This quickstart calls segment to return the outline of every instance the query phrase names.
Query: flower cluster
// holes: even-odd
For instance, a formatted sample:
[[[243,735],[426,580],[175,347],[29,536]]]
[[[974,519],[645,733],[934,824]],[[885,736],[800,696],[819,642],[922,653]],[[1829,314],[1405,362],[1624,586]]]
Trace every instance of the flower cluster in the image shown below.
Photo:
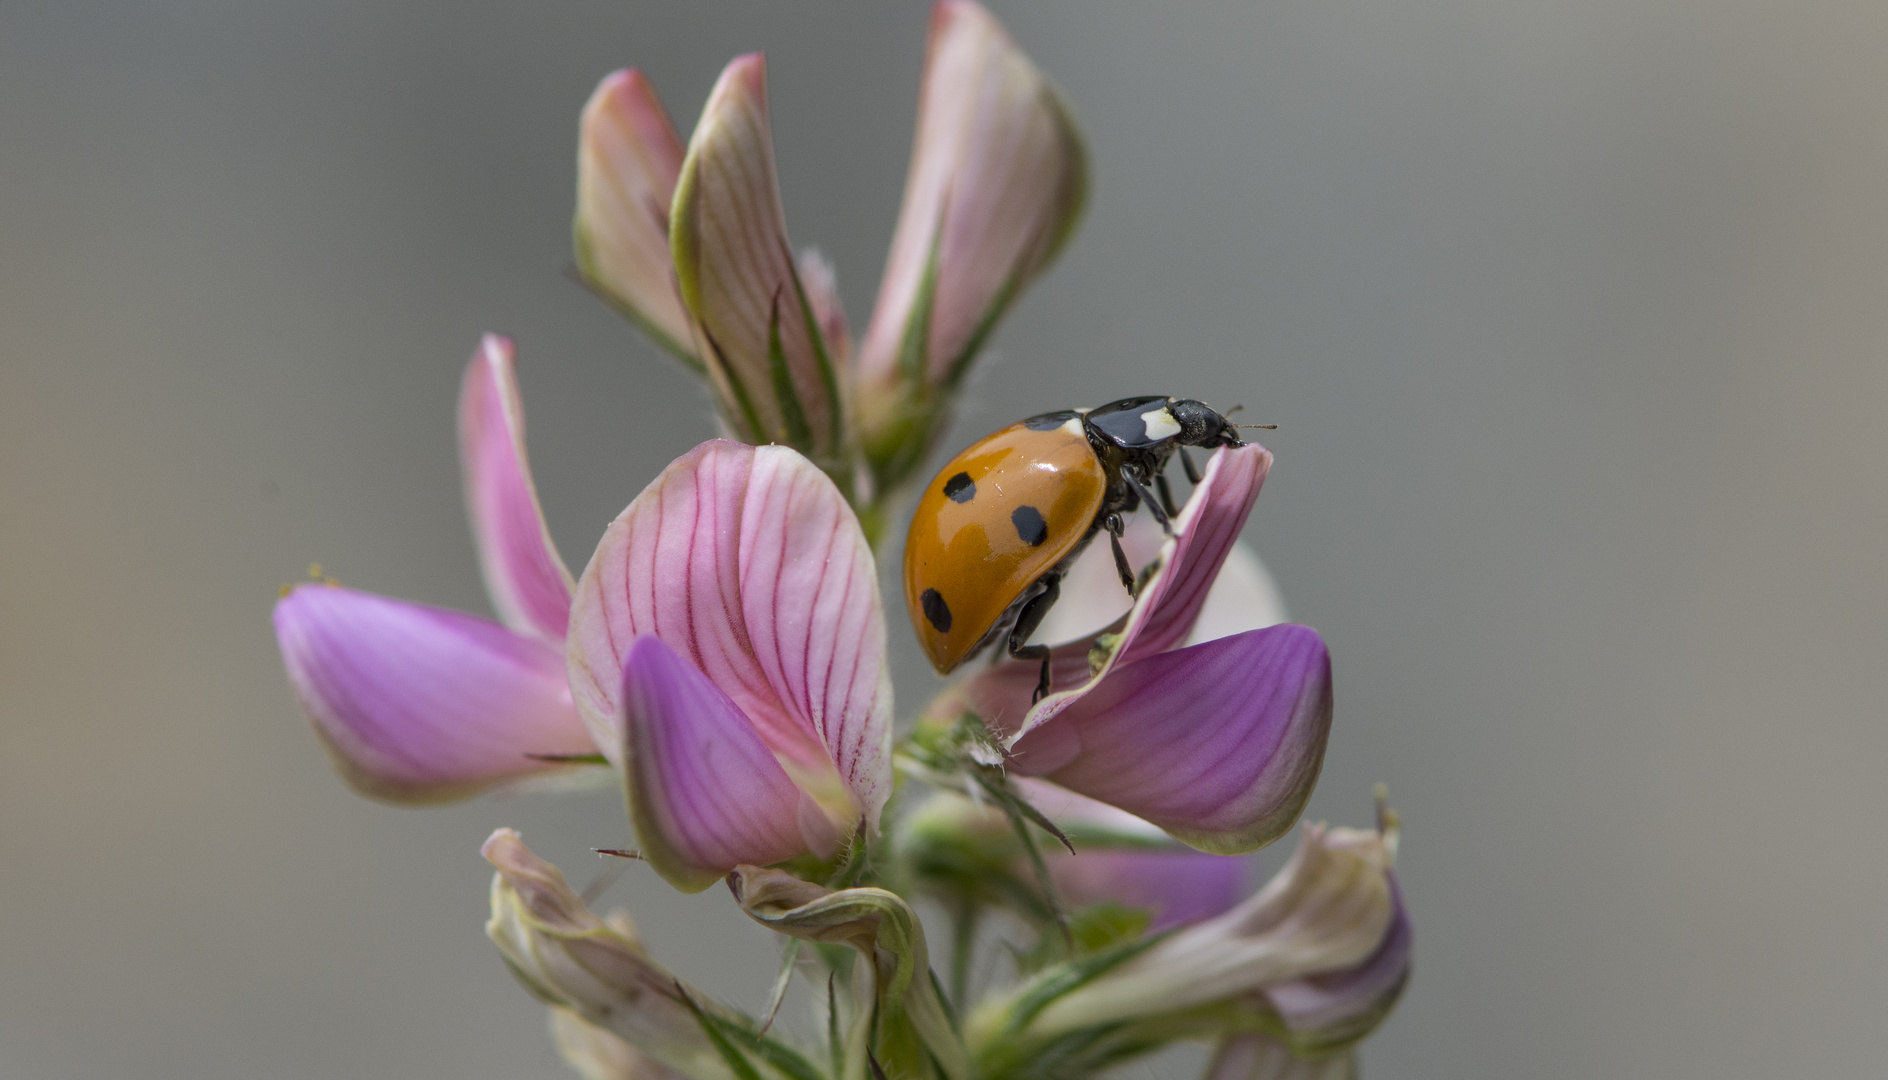
[[[624,913],[602,918],[512,831],[500,828],[483,849],[496,871],[488,932],[515,976],[549,1007],[556,1045],[584,1077],[814,1078],[1087,1076],[1176,1040],[1216,1041],[1211,1078],[1347,1077],[1355,1044],[1387,1014],[1408,976],[1410,928],[1392,868],[1399,830],[1386,807],[1372,830],[1303,826],[1297,852],[1269,884],[1242,900],[1247,854],[1293,831],[1316,781],[1332,717],[1330,660],[1316,632],[1287,622],[1265,570],[1238,539],[1273,459],[1256,444],[1217,449],[1168,532],[1137,521],[1123,538],[1140,575],[1131,601],[1101,544],[1066,568],[1061,602],[1042,626],[1056,690],[1036,701],[1037,663],[997,662],[953,681],[897,735],[875,546],[936,447],[964,378],[1002,313],[1059,252],[1081,214],[1088,167],[1069,109],[993,18],[971,0],[944,0],[934,8],[910,176],[872,321],[855,344],[826,263],[789,245],[776,182],[762,57],[738,57],[723,73],[686,145],[638,71],[607,76],[582,112],[575,240],[579,270],[592,289],[708,383],[726,434],[682,454],[627,505],[574,578],[550,537],[534,490],[510,342],[488,335],[466,369],[458,405],[464,490],[496,621],[314,582],[284,592],[273,618],[290,683],[345,780],[364,794],[401,804],[460,799],[495,787],[597,776],[620,782],[644,862],[679,890],[726,882],[742,914],[781,934],[786,954],[774,1001],[804,975],[823,1037],[803,1040],[700,994],[653,960]],[[947,974],[935,976],[918,900],[951,914]],[[1007,952],[982,932],[1000,912]]]

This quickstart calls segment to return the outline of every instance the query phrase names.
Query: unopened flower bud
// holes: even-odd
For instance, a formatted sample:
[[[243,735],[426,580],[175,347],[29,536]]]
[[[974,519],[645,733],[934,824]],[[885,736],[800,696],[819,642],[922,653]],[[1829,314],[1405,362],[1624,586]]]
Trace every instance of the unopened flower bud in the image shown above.
[[[497,870],[492,887],[492,914],[485,930],[524,987],[547,1004],[571,1010],[579,1018],[618,1037],[660,1063],[695,1078],[732,1078],[732,1074],[702,1029],[694,1010],[718,1008],[699,995],[690,994],[672,974],[649,958],[626,924],[611,926],[591,912],[556,867],[532,854],[514,830],[497,829],[481,850]]]

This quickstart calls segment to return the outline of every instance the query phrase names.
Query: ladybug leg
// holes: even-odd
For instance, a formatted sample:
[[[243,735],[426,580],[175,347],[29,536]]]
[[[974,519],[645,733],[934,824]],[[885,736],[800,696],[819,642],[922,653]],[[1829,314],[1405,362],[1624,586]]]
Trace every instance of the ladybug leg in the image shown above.
[[[1008,637],[1007,651],[1010,656],[1020,660],[1040,660],[1041,665],[1039,681],[1032,697],[1032,705],[1048,694],[1051,686],[1051,652],[1048,646],[1040,644],[1032,646],[1025,644],[1038,628],[1043,619],[1059,597],[1059,574],[1050,574],[1039,580],[1040,591],[1024,604]]]
[[[1196,465],[1185,447],[1178,447],[1178,455],[1181,461],[1184,472],[1191,485],[1197,486],[1201,480],[1201,476]]]
[[[1136,596],[1136,579],[1121,544],[1121,538],[1125,526],[1119,513],[1110,513],[1106,519],[1106,528],[1109,534],[1116,568],[1122,584],[1131,597]]]
[[[1153,517],[1167,535],[1172,536],[1173,532],[1167,511],[1153,495],[1147,491],[1142,481],[1132,469],[1123,468],[1122,473],[1124,480],[1141,501],[1145,502]]]
[[[1155,486],[1165,510],[1169,517],[1178,516],[1179,511],[1175,503],[1169,483],[1165,474],[1161,472],[1155,474]]]

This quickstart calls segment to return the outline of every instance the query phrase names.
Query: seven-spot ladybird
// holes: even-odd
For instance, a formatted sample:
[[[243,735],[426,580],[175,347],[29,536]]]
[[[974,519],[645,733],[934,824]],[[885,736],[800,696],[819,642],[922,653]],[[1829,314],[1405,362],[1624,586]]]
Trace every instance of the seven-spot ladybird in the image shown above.
[[[905,547],[905,595],[916,633],[938,672],[946,674],[1007,633],[1007,654],[1042,661],[1037,701],[1050,690],[1049,648],[1025,644],[1057,599],[1062,572],[1102,528],[1108,531],[1121,582],[1133,594],[1136,580],[1119,543],[1124,517],[1144,502],[1164,529],[1177,511],[1163,470],[1177,450],[1189,479],[1197,484],[1200,476],[1184,447],[1243,446],[1226,417],[1195,400],[1149,396],[1121,399],[1091,410],[1064,410],[1033,417],[981,439],[944,466],[921,496]]]

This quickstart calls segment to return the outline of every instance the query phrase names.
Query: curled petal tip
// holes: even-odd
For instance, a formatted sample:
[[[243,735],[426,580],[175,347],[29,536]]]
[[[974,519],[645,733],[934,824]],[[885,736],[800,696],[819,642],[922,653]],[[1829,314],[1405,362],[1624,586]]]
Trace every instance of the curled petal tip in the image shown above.
[[[540,507],[526,453],[523,409],[516,379],[514,350],[510,340],[490,333],[484,337],[463,375],[458,411],[461,462],[466,498],[485,583],[503,622],[514,630],[553,643],[562,643],[568,619],[572,579],[552,541]]]
[[[395,802],[437,802],[468,796],[489,787],[563,767],[527,755],[584,755],[595,750],[571,703],[558,650],[482,618],[326,585],[298,585],[275,605],[274,624],[284,663],[300,703],[346,780],[365,794]]]
[[[669,247],[669,213],[685,150],[652,86],[640,72],[632,69],[606,75],[584,108],[580,124],[577,207],[572,229],[577,263],[586,283],[645,330],[657,343],[694,367],[701,365],[693,350],[691,327],[676,288]]]

